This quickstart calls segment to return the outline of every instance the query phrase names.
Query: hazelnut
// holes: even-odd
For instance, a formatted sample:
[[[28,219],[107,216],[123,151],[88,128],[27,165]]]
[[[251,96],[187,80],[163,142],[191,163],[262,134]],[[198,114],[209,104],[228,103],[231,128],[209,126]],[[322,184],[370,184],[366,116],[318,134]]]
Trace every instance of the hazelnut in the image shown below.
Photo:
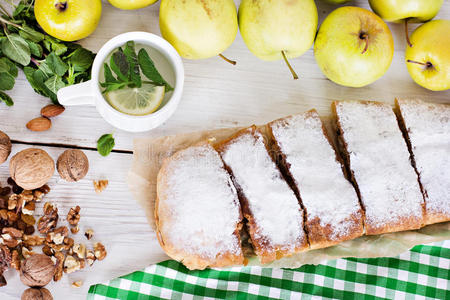
[[[52,279],[55,271],[55,266],[51,258],[43,254],[35,254],[23,261],[20,272],[20,278],[23,283],[31,287],[40,287],[44,286],[49,283]]]
[[[85,177],[88,172],[89,166],[89,162],[87,157],[81,150],[75,149],[71,149],[63,152],[59,157],[57,161],[57,169],[59,174],[61,178],[69,182],[75,182],[80,180]]]
[[[22,295],[21,300],[53,300],[53,298],[50,292],[50,291],[45,288],[28,288],[28,289],[24,291]]]
[[[39,188],[48,182],[48,180],[52,177],[55,168],[53,159],[44,150],[33,148],[29,148],[20,152],[13,156],[10,162],[10,174],[15,183],[24,189],[31,190]]]
[[[4,133],[5,132],[0,131],[0,164],[4,163],[10,155],[12,146],[9,136]]]

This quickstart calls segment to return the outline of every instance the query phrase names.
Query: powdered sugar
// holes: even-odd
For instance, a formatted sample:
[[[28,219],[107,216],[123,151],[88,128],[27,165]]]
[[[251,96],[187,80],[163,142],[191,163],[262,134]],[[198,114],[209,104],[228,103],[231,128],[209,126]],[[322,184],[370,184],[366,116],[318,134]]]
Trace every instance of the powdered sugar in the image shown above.
[[[366,226],[374,228],[398,223],[403,218],[414,217],[421,221],[423,199],[418,182],[417,176],[410,162],[407,145],[398,126],[396,118],[390,105],[378,103],[368,103],[345,101],[336,103],[336,109],[342,132],[350,158],[350,165],[361,193],[361,199],[366,210]]]
[[[322,227],[329,225],[332,230],[330,238],[334,240],[348,235],[355,224],[350,216],[360,214],[360,207],[357,195],[351,183],[345,179],[340,163],[336,159],[336,154],[323,132],[321,120],[316,112],[309,112],[304,114],[288,117],[270,124],[274,136],[280,148],[281,152],[285,155],[289,170],[299,190],[302,202],[307,212],[307,223],[318,218]]]
[[[256,233],[256,237],[265,241],[269,247],[278,247],[281,249],[293,249],[301,245],[305,238],[303,230],[303,214],[297,199],[292,191],[282,177],[279,171],[266,150],[262,135],[258,132],[252,133],[250,128],[246,133],[239,136],[226,145],[222,153],[222,157],[225,163],[232,171],[234,178],[248,201],[249,208],[259,229]]]
[[[426,192],[426,208],[428,213],[437,213],[446,215],[450,220],[450,106],[442,104],[435,104],[418,101],[399,100],[399,105],[404,122],[408,132],[417,169],[420,175],[420,180]]]
[[[165,239],[177,248],[191,254],[198,255],[204,258],[214,259],[217,255],[227,253],[240,254],[241,250],[238,239],[234,234],[237,226],[240,221],[240,207],[236,191],[227,172],[223,167],[223,163],[218,154],[209,144],[198,146],[193,146],[179,152],[171,160],[166,167],[166,180],[164,188],[158,188],[158,194],[160,199],[159,211],[167,217],[160,229]]]

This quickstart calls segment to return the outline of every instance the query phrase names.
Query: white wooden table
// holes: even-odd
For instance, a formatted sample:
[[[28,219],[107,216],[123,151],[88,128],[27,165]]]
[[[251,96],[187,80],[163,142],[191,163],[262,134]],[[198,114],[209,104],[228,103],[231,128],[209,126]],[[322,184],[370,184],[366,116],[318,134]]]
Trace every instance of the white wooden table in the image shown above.
[[[24,125],[33,118],[39,116],[39,110],[50,101],[34,93],[22,74],[18,77],[15,89],[10,93],[16,104],[10,108],[0,104],[0,129],[8,134],[13,141],[13,154],[32,145],[46,149],[55,160],[69,145],[81,147],[90,159],[90,170],[88,176],[78,183],[66,183],[55,174],[49,184],[53,190],[45,200],[54,201],[64,214],[74,205],[81,205],[81,231],[92,227],[95,232],[94,239],[104,243],[108,251],[107,258],[82,271],[64,276],[62,281],[47,285],[56,299],[84,299],[90,285],[132,272],[167,258],[158,245],[154,234],[148,226],[143,212],[133,199],[126,185],[126,176],[131,163],[134,137],[154,137],[192,131],[263,123],[279,117],[315,108],[323,115],[329,115],[331,101],[339,99],[360,99],[375,100],[393,103],[395,97],[415,97],[437,102],[450,102],[450,91],[440,92],[431,92],[415,84],[409,76],[404,61],[405,43],[402,24],[389,24],[394,36],[395,52],[391,67],[383,77],[372,85],[358,89],[338,86],[325,78],[315,62],[312,48],[302,57],[290,60],[300,77],[297,81],[292,80],[290,73],[282,61],[270,62],[260,61],[249,52],[239,35],[234,43],[224,54],[238,62],[235,67],[218,58],[195,61],[184,60],[186,76],[185,88],[181,104],[173,117],[160,127],[147,133],[132,134],[114,128],[101,119],[94,107],[68,107],[64,114],[54,119],[52,130],[40,133],[28,131]],[[158,18],[159,4],[136,11],[119,11],[104,0],[102,20],[97,30],[88,38],[82,41],[82,45],[96,52],[109,39],[118,34],[129,31],[146,31],[159,34]],[[5,274],[9,285],[0,289],[0,299],[18,299],[26,287],[21,284],[17,271],[11,270]],[[106,158],[100,156],[95,150],[97,140],[102,134],[114,132],[116,143],[115,152]],[[93,190],[92,179],[109,179],[109,187],[99,196]],[[336,7],[317,1],[320,20]],[[450,20],[450,3],[446,0],[437,18]],[[8,175],[8,162],[0,166],[0,182],[5,186]],[[78,289],[71,287],[71,283],[76,280],[84,280],[84,285]],[[360,0],[349,3],[368,8],[367,1]],[[76,238],[86,243],[83,234],[79,233]],[[410,32],[417,26],[411,25]]]

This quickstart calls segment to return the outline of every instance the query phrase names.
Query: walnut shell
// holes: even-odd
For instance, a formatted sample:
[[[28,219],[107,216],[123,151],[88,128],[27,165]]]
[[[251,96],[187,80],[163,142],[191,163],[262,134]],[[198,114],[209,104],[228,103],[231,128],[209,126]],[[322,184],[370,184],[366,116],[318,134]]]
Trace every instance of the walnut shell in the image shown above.
[[[5,132],[0,131],[0,164],[4,163],[10,155],[12,146],[9,136],[4,133]]]
[[[51,295],[50,291],[45,288],[28,288],[28,289],[24,291],[21,297],[21,300],[53,300],[53,296]]]
[[[27,190],[31,190],[39,188],[48,182],[48,181],[53,175],[55,168],[53,159],[44,150],[33,148],[29,148],[19,152],[13,156],[10,162],[10,175],[17,185]]]
[[[69,182],[75,182],[80,180],[85,177],[88,172],[89,168],[89,162],[87,156],[81,150],[75,149],[71,149],[63,152],[59,157],[57,161],[57,169],[59,174],[61,178]]]
[[[51,258],[44,254],[34,254],[22,262],[20,273],[20,278],[23,284],[32,287],[41,287],[46,285],[52,280],[55,270],[55,266]]]

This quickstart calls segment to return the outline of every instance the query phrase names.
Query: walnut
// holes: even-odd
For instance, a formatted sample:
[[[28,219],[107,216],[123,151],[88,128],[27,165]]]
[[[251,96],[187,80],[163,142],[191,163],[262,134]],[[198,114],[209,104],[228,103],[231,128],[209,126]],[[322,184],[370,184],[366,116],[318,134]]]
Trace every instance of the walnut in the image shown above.
[[[89,241],[93,236],[94,232],[93,229],[87,229],[85,232],[85,236]]]
[[[1,235],[1,239],[2,243],[10,248],[14,248],[18,246],[21,241],[20,238],[17,238],[13,236],[9,233],[4,233]]]
[[[87,157],[81,150],[75,149],[71,149],[63,152],[59,157],[57,161],[57,169],[59,174],[61,178],[69,182],[75,182],[80,180],[85,177],[88,172],[89,166],[89,162]]]
[[[12,252],[11,259],[11,267],[17,270],[18,272],[20,269],[21,262],[20,259],[19,254],[17,250],[13,250]]]
[[[52,260],[47,256],[43,254],[35,254],[24,260],[21,267],[20,274],[20,278],[23,283],[31,287],[40,287],[44,286],[50,282],[53,277],[55,270],[55,266]]]
[[[45,255],[49,256],[53,256],[55,253],[55,251],[50,247],[48,245],[44,245],[42,249],[42,251]]]
[[[4,163],[10,155],[12,146],[9,136],[4,133],[5,132],[0,131],[0,164]]]
[[[19,195],[15,194],[13,194],[9,197],[8,202],[8,210],[15,210],[17,206],[19,199]]]
[[[106,257],[107,253],[106,249],[104,245],[98,242],[94,244],[94,253],[96,258],[100,261],[104,259]]]
[[[77,234],[79,231],[79,226],[77,225],[74,227],[73,227],[70,229],[72,234]]]
[[[73,247],[73,253],[75,253],[80,259],[84,259],[86,254],[86,246],[83,244],[74,244]]]
[[[70,225],[76,226],[79,222],[80,218],[80,210],[81,210],[80,206],[75,206],[77,207],[72,207],[69,211],[69,212],[67,216],[67,221],[68,221]]]
[[[52,232],[50,232],[47,234],[46,241],[50,243],[51,242],[52,242],[57,245],[61,244],[65,241],[64,240],[68,235],[68,229],[66,226],[62,226],[62,227],[57,228]]]
[[[80,262],[72,256],[71,255],[67,255],[65,260],[64,263],[64,272],[68,274],[75,272],[79,270],[80,270]]]
[[[56,227],[58,219],[58,209],[51,204],[52,203],[46,202],[43,209],[44,211],[44,216],[41,217],[38,222],[38,229],[41,234],[45,234],[52,230]]]
[[[26,247],[22,247],[22,256],[26,259],[35,254],[36,253],[27,248]]]
[[[56,251],[54,256],[56,259],[56,268],[55,273],[53,278],[55,282],[60,280],[61,279],[63,275],[64,263],[65,259],[65,255],[61,252],[58,251],[57,253]]]
[[[24,235],[23,240],[24,245],[29,246],[39,246],[44,244],[45,238],[35,235]]]
[[[90,267],[91,266],[92,266],[96,259],[95,255],[93,250],[87,250],[86,253],[86,261]]]
[[[21,297],[21,300],[53,300],[53,298],[50,292],[50,291],[45,288],[28,288],[28,289],[24,291]]]
[[[22,213],[26,215],[30,215],[30,216],[34,214],[35,208],[35,203],[33,202],[28,202],[22,209]]]
[[[53,175],[55,168],[53,159],[44,150],[33,148],[29,148],[20,152],[13,156],[10,162],[10,173],[12,178],[16,183],[16,184],[25,189],[31,190],[36,189],[46,184]]]
[[[1,274],[8,269],[11,264],[12,257],[9,248],[5,245],[0,245],[0,274]]]
[[[99,194],[103,192],[106,188],[108,185],[109,181],[107,180],[101,180],[97,181],[93,181],[94,188],[96,193]]]
[[[83,285],[83,281],[79,280],[78,281],[74,281],[71,286],[75,288],[78,288],[82,286]]]

